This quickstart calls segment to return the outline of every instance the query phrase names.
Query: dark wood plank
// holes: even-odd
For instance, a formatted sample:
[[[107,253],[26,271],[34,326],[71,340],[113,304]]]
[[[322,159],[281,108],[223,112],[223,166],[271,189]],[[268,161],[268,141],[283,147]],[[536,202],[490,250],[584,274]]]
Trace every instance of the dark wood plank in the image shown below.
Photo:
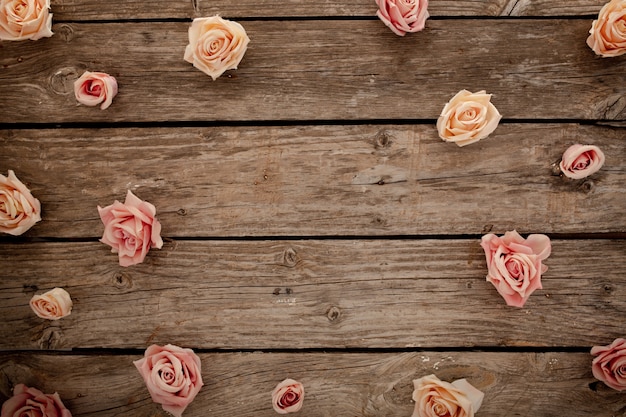
[[[188,18],[219,14],[225,17],[288,17],[307,16],[311,17],[326,16],[374,16],[377,9],[374,0],[360,0],[349,2],[313,0],[302,1],[298,0],[266,1],[239,0],[235,2],[222,0],[197,0],[181,2],[154,0],[148,4],[137,0],[112,0],[105,2],[95,2],[87,0],[52,0],[52,10],[57,20],[88,20],[147,19]],[[429,11],[432,17],[445,16],[569,16],[597,14],[606,0],[490,0],[486,1],[468,0],[445,0],[430,2]]]
[[[7,130],[0,132],[0,167],[13,169],[42,203],[43,220],[25,234],[31,237],[100,237],[103,229],[96,208],[124,199],[127,189],[156,206],[165,237],[250,236],[351,236],[479,234],[491,229],[499,233],[516,228],[520,233],[585,233],[626,232],[626,189],[626,151],[623,128],[558,124],[502,124],[490,138],[463,148],[440,140],[433,125],[391,125],[181,128]],[[552,165],[572,143],[597,144],[608,157],[602,170],[587,180],[573,180],[553,175]]]
[[[554,240],[553,253],[546,262],[550,269],[543,277],[544,289],[533,294],[524,308],[507,307],[492,285],[485,281],[486,266],[479,239],[462,240],[362,240],[250,241],[169,241],[162,250],[152,250],[143,264],[128,268],[118,267],[117,256],[101,243],[76,243],[0,244],[0,269],[4,272],[1,290],[0,349],[141,348],[149,343],[176,343],[200,348],[241,349],[463,347],[467,346],[514,347],[588,346],[623,336],[626,309],[623,301],[626,296],[626,240]],[[55,322],[38,319],[27,304],[32,295],[57,286],[67,289],[75,302],[72,315]]]
[[[626,116],[626,57],[599,59],[585,44],[592,20],[434,20],[425,31],[415,36],[400,38],[376,20],[347,20],[244,21],[251,39],[249,48],[238,70],[232,71],[215,81],[183,60],[189,23],[158,23],[62,24],[54,26],[59,35],[35,42],[5,42],[0,50],[0,123],[120,122],[193,121],[436,119],[446,102],[460,89],[485,90],[494,94],[493,101],[506,119],[583,119],[624,120]],[[107,111],[76,105],[71,84],[86,69],[108,72],[117,77],[121,91]]]
[[[410,416],[415,405],[411,399],[413,388],[412,380],[434,373],[441,379],[450,381],[464,378],[486,394],[478,415],[484,417],[500,417],[504,415],[554,417],[568,415],[583,415],[591,417],[621,416],[626,408],[626,396],[595,381],[590,370],[591,356],[587,353],[564,353],[558,352],[530,353],[439,352],[424,351],[407,353],[238,353],[200,354],[204,386],[194,401],[184,413],[184,417],[205,416],[273,416],[270,392],[277,383],[289,376],[302,381],[305,387],[305,397],[301,414],[308,416]],[[0,401],[8,397],[12,384],[23,383],[34,385],[48,392],[58,391],[74,416],[110,417],[123,415],[163,417],[167,415],[158,404],[153,403],[132,361],[140,359],[142,354],[132,355],[5,355],[0,358],[0,369],[4,376],[1,383]]]

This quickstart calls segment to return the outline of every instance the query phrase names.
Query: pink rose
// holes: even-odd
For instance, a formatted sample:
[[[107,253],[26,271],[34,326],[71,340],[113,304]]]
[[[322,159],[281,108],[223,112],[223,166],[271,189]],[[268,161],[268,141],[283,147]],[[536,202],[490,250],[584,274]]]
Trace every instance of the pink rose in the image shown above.
[[[13,396],[3,403],[1,411],[1,417],[72,417],[71,412],[65,407],[57,393],[51,394],[44,394],[36,388],[30,388],[23,384],[19,384],[14,387]]]
[[[189,43],[185,49],[184,59],[200,70],[204,72],[215,80],[227,70],[237,68],[247,49],[249,39],[243,26],[236,22],[223,19],[218,16],[194,19],[189,29]]]
[[[101,103],[100,108],[103,110],[109,107],[118,91],[118,85],[116,79],[108,74],[100,72],[93,72],[85,71],[74,83],[75,98],[80,103],[87,106],[96,106]]]
[[[395,33],[400,36],[404,36],[408,32],[417,32],[424,29],[426,20],[429,16],[427,9],[428,5],[428,0],[376,0],[378,7],[377,16]]]
[[[470,384],[464,379],[457,380],[451,383],[439,380],[435,375],[429,375],[413,381],[415,387],[412,398],[415,402],[415,409],[412,417],[473,417],[480,407],[484,398],[484,394]]]
[[[616,390],[621,391],[626,390],[626,340],[622,338],[618,338],[609,345],[605,346],[594,346],[591,350],[591,354],[597,357],[592,360],[592,370],[594,377],[603,382],[608,386]]]
[[[31,228],[33,225],[41,220],[41,208],[39,200],[33,197],[31,193],[25,185],[17,178],[12,170],[8,170],[8,178],[0,173],[0,232],[6,233],[17,236],[22,234]]]
[[[36,40],[45,37],[49,37],[54,34],[51,30],[52,22],[52,15],[50,12],[50,0],[0,0],[0,40],[7,40],[18,41],[27,39]]]
[[[465,146],[485,138],[495,130],[502,116],[490,101],[492,95],[482,91],[472,93],[466,90],[460,90],[444,107],[437,121],[437,127],[439,135],[444,141],[456,143],[460,147]]]
[[[569,147],[564,153],[559,166],[564,175],[573,179],[580,179],[591,175],[598,171],[603,165],[605,161],[605,155],[597,146],[591,145],[584,145],[576,144]]]
[[[272,404],[275,411],[280,414],[285,414],[299,411],[302,408],[304,396],[304,388],[303,384],[292,379],[286,379],[277,385],[272,392]]]
[[[481,245],[485,252],[488,270],[487,280],[493,284],[509,306],[523,307],[530,295],[537,289],[542,289],[541,274],[549,268],[541,263],[551,254],[551,246],[549,238],[542,234],[530,234],[527,239],[522,238],[516,231],[508,231],[501,238],[493,234],[487,234],[482,237]]]
[[[603,6],[598,15],[598,19],[593,21],[587,40],[587,45],[598,55],[605,57],[615,57],[626,53],[626,0],[613,0]]]
[[[56,320],[68,316],[71,312],[73,304],[69,293],[65,290],[61,288],[55,288],[41,295],[34,295],[29,302],[30,306],[37,316],[43,319]]]
[[[161,249],[163,242],[160,236],[161,225],[155,217],[156,213],[155,206],[138,198],[129,190],[123,204],[116,200],[113,204],[104,208],[98,207],[99,214],[105,227],[104,233],[100,241],[112,247],[112,253],[119,253],[119,262],[121,266],[128,266],[141,263],[151,247]]]
[[[201,362],[198,356],[190,349],[182,348],[169,344],[164,346],[152,345],[146,349],[143,359],[133,362],[143,378],[153,401],[162,405],[163,409],[177,417],[180,417],[186,408],[194,399],[203,385],[201,373]]]

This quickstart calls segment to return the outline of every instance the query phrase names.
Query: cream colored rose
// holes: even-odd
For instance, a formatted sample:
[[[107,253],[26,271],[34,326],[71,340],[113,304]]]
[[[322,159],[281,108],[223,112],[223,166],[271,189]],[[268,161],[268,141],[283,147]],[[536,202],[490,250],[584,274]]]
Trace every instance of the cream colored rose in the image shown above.
[[[30,306],[37,316],[43,319],[56,320],[68,316],[71,312],[73,304],[69,293],[65,290],[61,288],[55,288],[41,295],[36,295],[31,298],[30,302]]]
[[[0,40],[9,40],[16,41],[28,39],[35,40],[45,37],[49,37],[53,35],[51,28],[52,24],[52,15],[50,12],[50,0],[0,0]]]
[[[451,383],[439,380],[435,375],[429,375],[413,381],[415,389],[412,397],[415,402],[415,409],[412,417],[473,417],[480,407],[484,398],[484,394],[470,384],[464,379],[457,380]]]
[[[587,40],[587,45],[598,55],[605,57],[614,57],[626,53],[626,0],[613,0],[603,6],[598,15],[598,19],[593,21]]]
[[[31,193],[25,185],[17,178],[12,170],[8,170],[8,178],[0,173],[0,232],[8,233],[15,236],[20,235],[28,230],[36,223],[41,220],[41,209],[39,200],[33,197]]]
[[[223,19],[218,16],[194,19],[189,29],[189,43],[185,49],[184,59],[210,76],[215,80],[227,70],[237,68],[247,49],[249,39],[244,28],[239,23]]]
[[[483,91],[472,93],[466,90],[462,90],[453,97],[445,106],[437,122],[437,127],[439,135],[444,141],[456,143],[460,147],[476,142],[486,137],[494,131],[502,117],[494,105],[490,102],[491,94],[487,94]]]

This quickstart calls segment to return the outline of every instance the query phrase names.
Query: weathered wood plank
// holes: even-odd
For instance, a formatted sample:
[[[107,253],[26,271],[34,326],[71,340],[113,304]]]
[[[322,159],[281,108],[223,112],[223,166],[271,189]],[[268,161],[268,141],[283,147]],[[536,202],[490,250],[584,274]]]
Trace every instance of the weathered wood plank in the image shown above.
[[[413,380],[433,373],[447,381],[464,378],[486,394],[478,415],[482,417],[521,416],[554,417],[568,415],[583,415],[591,417],[622,416],[626,407],[626,397],[594,380],[590,368],[591,356],[586,353],[519,353],[437,352],[424,351],[405,353],[238,353],[200,354],[204,386],[194,401],[185,412],[185,417],[204,416],[273,416],[270,392],[277,383],[289,376],[302,381],[305,387],[305,397],[301,414],[308,416],[410,416],[415,406],[412,400]],[[57,390],[74,416],[110,417],[123,415],[163,417],[167,415],[160,406],[152,402],[141,378],[131,362],[142,357],[142,354],[113,356],[49,355],[7,355],[0,357],[0,370],[4,375],[0,387],[0,401],[9,397],[11,386],[20,383],[27,383],[51,393]]]
[[[197,0],[182,2],[175,2],[160,0],[152,0],[148,6],[145,2],[134,0],[112,0],[105,2],[95,2],[87,0],[52,0],[52,10],[57,20],[90,20],[147,19],[188,18],[219,14],[225,17],[290,17],[307,16],[311,17],[326,16],[374,16],[377,9],[374,0],[359,0],[348,2],[325,0],[284,0],[264,1],[240,0],[236,2],[223,0]],[[567,0],[563,1],[545,0],[491,0],[487,1],[467,0],[432,1],[429,6],[429,11],[432,17],[445,16],[569,16],[597,14],[606,0]]]
[[[204,121],[436,119],[447,101],[460,89],[486,90],[494,94],[493,101],[506,119],[593,119],[624,120],[626,116],[626,58],[600,59],[584,43],[592,20],[462,20],[432,21],[425,31],[415,36],[399,38],[376,20],[339,21],[335,20],[245,21],[252,42],[239,69],[221,77],[215,82],[183,60],[189,23],[159,23],[63,24],[54,26],[59,35],[35,42],[5,42],[0,50],[0,123]],[[105,111],[75,104],[72,82],[86,69],[108,72],[117,77],[121,89],[113,105]]]
[[[623,336],[626,308],[623,302],[626,296],[626,240],[555,240],[543,279],[544,289],[536,291],[523,309],[507,307],[490,283],[485,281],[486,267],[479,239],[462,240],[367,240],[245,241],[168,241],[162,250],[152,250],[144,264],[125,269],[117,265],[117,256],[101,243],[75,243],[1,244],[0,249],[1,290],[0,349],[141,348],[147,344],[174,342],[195,347],[224,349],[461,347],[468,346],[590,346],[604,340]],[[74,300],[73,314],[54,323],[37,318],[27,305],[32,295],[57,286],[67,288]]]
[[[502,124],[490,138],[463,148],[441,141],[433,125],[387,125],[183,128],[90,130],[86,129],[0,130],[0,168],[13,169],[43,203],[43,220],[25,234],[32,237],[99,237],[103,229],[96,208],[125,198],[127,188],[156,206],[164,236],[354,236],[432,234],[480,234],[486,230],[555,233],[626,232],[626,151],[623,128],[558,124]],[[572,143],[596,144],[606,152],[607,160],[603,169],[588,180],[573,180],[553,175],[552,165]]]

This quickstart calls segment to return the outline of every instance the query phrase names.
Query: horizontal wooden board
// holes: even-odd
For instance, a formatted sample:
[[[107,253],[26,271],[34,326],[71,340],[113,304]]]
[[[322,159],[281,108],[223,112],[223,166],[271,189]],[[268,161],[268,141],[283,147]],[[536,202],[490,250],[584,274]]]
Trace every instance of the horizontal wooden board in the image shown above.
[[[464,378],[486,394],[478,415],[482,417],[521,416],[537,416],[548,417],[583,415],[591,417],[622,416],[626,407],[626,396],[593,379],[590,368],[591,356],[587,353],[518,353],[440,352],[425,351],[405,353],[200,353],[204,387],[184,413],[184,417],[207,416],[275,416],[271,403],[271,390],[288,376],[304,383],[305,395],[301,415],[313,416],[410,416],[414,408],[412,398],[413,380],[431,374],[448,381]],[[0,369],[4,377],[0,382],[0,401],[8,398],[12,386],[18,383],[27,383],[48,392],[58,391],[65,404],[75,416],[111,417],[125,415],[163,417],[167,416],[160,406],[152,402],[143,381],[131,362],[142,357],[141,353],[135,355],[7,355],[0,357]]]
[[[463,148],[441,141],[433,125],[373,125],[182,128],[6,130],[0,132],[0,170],[13,169],[42,203],[43,220],[24,235],[30,237],[99,238],[103,228],[96,208],[124,199],[128,189],[156,206],[165,237],[250,236],[359,236],[480,234],[489,229],[499,233],[514,229],[524,233],[581,233],[626,232],[626,161],[623,128],[558,124],[502,124],[491,137]],[[606,162],[601,171],[586,180],[572,180],[554,173],[553,165],[573,143],[597,144],[606,152]]]
[[[349,17],[374,16],[378,7],[373,0],[359,0],[348,2],[325,0],[283,0],[263,1],[241,0],[237,1],[213,0],[196,0],[181,2],[154,0],[149,3],[137,0],[112,0],[104,2],[97,2],[86,0],[52,0],[51,4],[55,19],[79,21],[84,20],[106,20],[188,18],[219,14],[225,17],[298,17],[338,16]],[[569,16],[597,14],[606,0],[490,0],[486,1],[468,0],[431,1],[428,8],[431,17],[448,16]]]
[[[0,349],[142,348],[151,343],[174,343],[198,348],[235,349],[333,348],[486,347],[566,347],[589,346],[624,336],[626,284],[626,240],[555,240],[543,279],[544,289],[533,294],[524,308],[508,307],[486,279],[485,257],[479,239],[460,240],[345,240],[265,241],[168,241],[162,250],[152,250],[143,264],[123,269],[105,244],[97,243],[0,244],[1,298]],[[33,295],[58,286],[68,289],[75,303],[71,315],[54,323],[36,318],[27,303]]]
[[[422,33],[402,38],[397,36],[377,20],[314,20],[244,21],[252,41],[238,70],[229,72],[215,81],[183,60],[189,22],[158,23],[60,24],[55,26],[56,36],[34,42],[3,42],[0,51],[0,123],[235,121],[436,119],[447,101],[461,89],[486,90],[494,95],[492,100],[506,119],[577,119],[626,120],[626,57],[603,59],[596,56],[585,43],[592,20],[461,20],[432,21]],[[77,105],[73,93],[73,81],[86,70],[108,72],[119,80],[119,93],[108,110]]]

